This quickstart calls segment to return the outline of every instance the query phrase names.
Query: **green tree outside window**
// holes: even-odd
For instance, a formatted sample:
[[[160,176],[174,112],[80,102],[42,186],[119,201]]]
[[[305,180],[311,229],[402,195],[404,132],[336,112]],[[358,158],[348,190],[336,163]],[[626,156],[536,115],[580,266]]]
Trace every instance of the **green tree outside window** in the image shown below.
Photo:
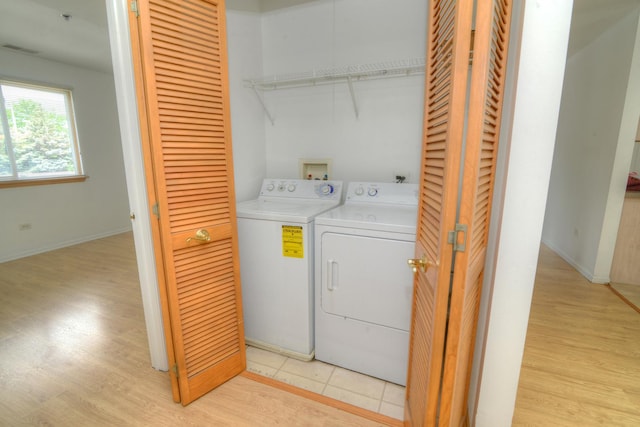
[[[75,131],[72,127],[71,96],[69,91],[59,89],[7,84],[7,82],[0,82],[2,105],[0,112],[3,125],[0,130],[0,178],[28,179],[75,175],[81,174]]]

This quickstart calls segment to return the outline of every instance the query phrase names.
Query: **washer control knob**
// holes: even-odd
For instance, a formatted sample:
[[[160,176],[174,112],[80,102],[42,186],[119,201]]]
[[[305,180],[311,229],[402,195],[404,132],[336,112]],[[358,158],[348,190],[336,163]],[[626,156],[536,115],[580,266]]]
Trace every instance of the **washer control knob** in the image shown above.
[[[333,194],[334,190],[334,188],[332,184],[325,184],[321,186],[320,191],[322,195],[329,195]]]
[[[286,187],[284,183],[280,183],[282,184],[279,184],[277,189],[279,190],[277,191],[283,192],[281,191],[285,191]]]
[[[290,192],[294,192],[296,189],[296,185],[294,184],[289,184],[287,188],[288,191]]]
[[[376,196],[378,193],[378,189],[374,187],[370,187],[368,190],[368,195],[372,197]]]
[[[363,186],[359,186],[354,190],[355,195],[360,196],[362,196],[364,194],[364,190]]]
[[[269,192],[274,190],[275,189],[275,185],[272,183],[271,183],[267,185],[266,190],[269,191]]]

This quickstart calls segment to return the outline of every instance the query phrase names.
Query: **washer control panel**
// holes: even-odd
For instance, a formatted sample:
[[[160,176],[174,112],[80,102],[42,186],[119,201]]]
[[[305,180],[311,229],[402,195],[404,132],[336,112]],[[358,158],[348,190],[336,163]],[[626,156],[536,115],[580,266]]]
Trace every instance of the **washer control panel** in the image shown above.
[[[303,199],[341,200],[342,190],[343,186],[341,181],[326,181],[312,180],[290,179],[264,179],[260,192],[260,197],[277,197]]]
[[[346,203],[352,202],[381,203],[411,205],[417,205],[418,201],[418,184],[400,183],[353,182],[352,182],[348,186],[346,198]]]

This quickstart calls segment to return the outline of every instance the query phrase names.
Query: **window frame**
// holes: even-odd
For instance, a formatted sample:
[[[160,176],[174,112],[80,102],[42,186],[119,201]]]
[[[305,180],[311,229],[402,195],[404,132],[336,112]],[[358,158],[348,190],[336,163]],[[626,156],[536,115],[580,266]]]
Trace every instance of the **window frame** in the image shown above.
[[[82,158],[82,152],[80,146],[76,121],[72,88],[37,82],[33,82],[9,78],[0,75],[0,125],[4,138],[4,142],[11,165],[13,174],[9,176],[0,176],[0,188],[55,184],[84,181],[89,177],[84,174]],[[45,92],[59,93],[65,97],[66,117],[69,128],[69,134],[75,168],[75,172],[63,175],[39,177],[19,177],[15,159],[15,155],[5,101],[1,86],[10,86]]]

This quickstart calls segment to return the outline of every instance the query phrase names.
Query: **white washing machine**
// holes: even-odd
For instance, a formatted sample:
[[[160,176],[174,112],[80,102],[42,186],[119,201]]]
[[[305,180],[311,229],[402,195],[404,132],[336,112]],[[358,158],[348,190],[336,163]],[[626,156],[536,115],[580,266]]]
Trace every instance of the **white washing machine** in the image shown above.
[[[416,184],[374,183],[355,182],[349,184],[345,204],[316,217],[315,224],[316,261],[315,266],[315,339],[316,359],[402,385],[406,385],[413,279],[412,271],[407,265],[407,260],[414,257],[417,217],[418,188]]]
[[[318,181],[283,179],[264,179],[257,199],[237,203],[237,214],[245,336],[248,344],[274,351],[303,360],[310,360],[314,357],[313,282],[314,247],[313,223],[315,216],[341,204],[342,183],[338,181]]]

